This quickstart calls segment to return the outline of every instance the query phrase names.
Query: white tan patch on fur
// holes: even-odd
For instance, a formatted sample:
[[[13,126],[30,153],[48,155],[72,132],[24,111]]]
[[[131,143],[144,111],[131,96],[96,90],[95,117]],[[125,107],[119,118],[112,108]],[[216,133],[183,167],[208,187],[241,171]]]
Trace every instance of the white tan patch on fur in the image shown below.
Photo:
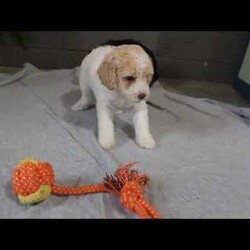
[[[145,82],[149,82],[154,72],[152,63],[151,59],[143,49],[143,48],[137,45],[120,45],[122,46],[115,47],[104,59],[97,72],[102,82],[105,86],[111,90],[121,87],[129,88],[129,87],[133,81],[128,80],[127,76],[130,76],[136,79],[141,78],[145,78]]]

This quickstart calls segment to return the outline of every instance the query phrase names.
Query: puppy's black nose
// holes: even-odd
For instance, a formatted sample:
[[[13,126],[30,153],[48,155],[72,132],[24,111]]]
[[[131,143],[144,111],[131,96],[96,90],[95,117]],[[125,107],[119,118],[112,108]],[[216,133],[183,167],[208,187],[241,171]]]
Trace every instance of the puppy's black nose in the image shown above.
[[[142,93],[141,92],[138,96],[138,98],[142,100],[143,99],[146,97],[146,94]]]

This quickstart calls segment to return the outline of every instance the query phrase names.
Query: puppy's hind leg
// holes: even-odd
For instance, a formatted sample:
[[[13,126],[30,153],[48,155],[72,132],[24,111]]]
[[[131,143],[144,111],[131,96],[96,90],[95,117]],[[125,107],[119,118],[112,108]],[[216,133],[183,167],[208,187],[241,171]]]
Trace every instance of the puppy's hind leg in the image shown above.
[[[73,105],[72,105],[71,109],[75,111],[84,110],[88,109],[92,104],[93,106],[94,100],[92,99],[94,99],[92,91],[88,86],[88,85],[82,82],[80,82],[81,94],[81,98]]]

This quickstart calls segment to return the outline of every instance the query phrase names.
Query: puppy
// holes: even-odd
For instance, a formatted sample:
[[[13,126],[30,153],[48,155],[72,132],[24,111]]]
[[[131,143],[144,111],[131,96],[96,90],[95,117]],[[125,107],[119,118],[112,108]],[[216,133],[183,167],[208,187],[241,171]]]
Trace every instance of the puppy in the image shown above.
[[[152,52],[140,43],[132,40],[121,40],[119,41],[109,41],[91,51],[83,60],[80,67],[79,76],[79,80],[81,92],[81,97],[78,102],[72,106],[72,110],[82,110],[86,109],[96,101],[96,105],[98,128],[98,140],[101,146],[105,149],[109,149],[113,148],[115,144],[114,127],[113,119],[116,111],[132,108],[134,112],[133,117],[133,123],[135,131],[135,141],[141,148],[150,149],[154,148],[156,143],[150,132],[149,126],[147,104],[146,102],[150,94],[150,86],[158,79],[158,75],[156,67],[156,62]]]

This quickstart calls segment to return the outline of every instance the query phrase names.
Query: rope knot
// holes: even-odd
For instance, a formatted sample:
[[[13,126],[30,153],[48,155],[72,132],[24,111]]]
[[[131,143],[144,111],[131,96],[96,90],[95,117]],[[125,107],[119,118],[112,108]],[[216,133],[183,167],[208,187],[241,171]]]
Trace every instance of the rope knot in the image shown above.
[[[129,210],[133,212],[137,211],[136,210],[136,207],[140,204],[143,198],[143,192],[140,186],[137,182],[133,181],[129,181],[131,182],[126,183],[121,190],[120,198],[123,205],[125,207]]]
[[[14,193],[24,196],[25,196],[29,195],[38,191],[41,185],[53,185],[55,181],[54,174],[51,163],[42,162],[38,162],[26,161],[27,162],[20,163],[13,173],[13,187]]]

